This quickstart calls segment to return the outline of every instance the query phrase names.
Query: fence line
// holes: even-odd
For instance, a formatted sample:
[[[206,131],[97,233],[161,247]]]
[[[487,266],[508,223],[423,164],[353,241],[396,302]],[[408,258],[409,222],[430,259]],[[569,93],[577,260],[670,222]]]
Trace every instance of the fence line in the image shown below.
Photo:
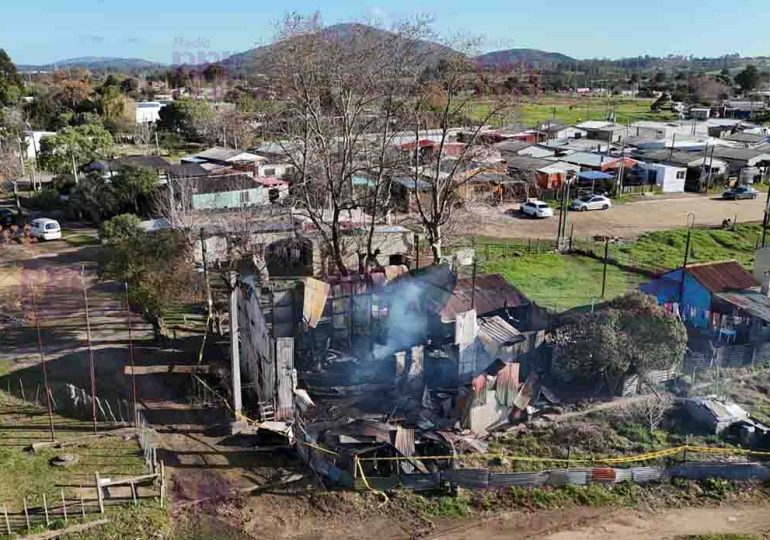
[[[148,471],[155,474],[157,471],[157,434],[147,421],[142,411],[137,409],[135,423],[137,431],[137,437],[140,448],[142,449],[144,461]]]

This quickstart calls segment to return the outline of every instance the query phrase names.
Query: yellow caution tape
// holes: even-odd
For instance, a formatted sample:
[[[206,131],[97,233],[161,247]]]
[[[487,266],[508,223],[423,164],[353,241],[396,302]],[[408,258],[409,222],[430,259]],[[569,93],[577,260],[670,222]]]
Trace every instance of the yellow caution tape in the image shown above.
[[[701,453],[750,455],[763,456],[770,456],[770,452],[756,451],[738,448],[710,447],[683,445],[652,452],[629,456],[625,456],[598,458],[553,458],[522,456],[514,456],[500,453],[492,454],[483,454],[483,458],[505,458],[512,461],[560,463],[607,464],[619,464],[646,461],[666,457],[687,451]],[[428,460],[463,459],[471,456],[445,455],[435,456],[413,456],[413,459]],[[359,461],[400,461],[406,458],[399,456],[379,457],[359,458]]]
[[[303,445],[320,451],[325,453],[339,457],[341,455],[340,454],[317,445],[303,441],[298,441],[298,443]]]
[[[380,506],[386,505],[389,500],[387,494],[381,491],[375,489],[371,487],[365,475],[359,459],[356,455],[355,461],[355,465],[359,474],[360,474],[363,482],[366,488],[370,491],[374,493],[383,497],[383,500]]]

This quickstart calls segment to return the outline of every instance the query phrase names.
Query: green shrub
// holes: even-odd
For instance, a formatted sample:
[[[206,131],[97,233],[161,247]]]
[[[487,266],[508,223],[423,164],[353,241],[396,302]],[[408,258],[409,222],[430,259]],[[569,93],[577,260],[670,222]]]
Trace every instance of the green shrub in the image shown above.
[[[110,243],[120,242],[140,238],[144,233],[140,226],[140,220],[135,214],[121,214],[111,219],[106,221],[101,224],[99,234],[103,242]]]
[[[44,189],[41,191],[37,192],[28,199],[27,205],[32,208],[44,211],[50,211],[62,207],[59,192],[54,189]]]

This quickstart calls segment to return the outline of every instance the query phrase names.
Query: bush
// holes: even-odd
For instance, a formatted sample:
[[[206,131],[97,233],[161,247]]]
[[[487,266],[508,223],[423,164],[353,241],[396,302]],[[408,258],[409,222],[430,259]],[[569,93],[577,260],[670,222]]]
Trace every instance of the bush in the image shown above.
[[[135,214],[121,214],[101,224],[99,234],[102,241],[106,243],[113,243],[136,239],[141,237],[144,233],[140,225],[140,220]]]
[[[62,205],[59,192],[54,189],[44,189],[41,191],[37,192],[28,199],[27,204],[29,207],[40,210],[47,211],[53,210],[61,207]]]

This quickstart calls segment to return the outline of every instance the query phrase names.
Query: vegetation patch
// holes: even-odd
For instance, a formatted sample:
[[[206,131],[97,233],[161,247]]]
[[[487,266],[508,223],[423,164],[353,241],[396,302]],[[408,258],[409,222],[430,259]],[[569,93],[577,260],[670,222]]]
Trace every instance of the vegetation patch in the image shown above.
[[[523,255],[485,261],[482,265],[482,272],[501,274],[537,304],[557,311],[561,311],[601,301],[603,266],[601,262],[590,257],[552,253],[537,255]],[[608,266],[605,298],[609,299],[619,296],[636,287],[646,279],[642,276],[622,270],[614,266]]]

